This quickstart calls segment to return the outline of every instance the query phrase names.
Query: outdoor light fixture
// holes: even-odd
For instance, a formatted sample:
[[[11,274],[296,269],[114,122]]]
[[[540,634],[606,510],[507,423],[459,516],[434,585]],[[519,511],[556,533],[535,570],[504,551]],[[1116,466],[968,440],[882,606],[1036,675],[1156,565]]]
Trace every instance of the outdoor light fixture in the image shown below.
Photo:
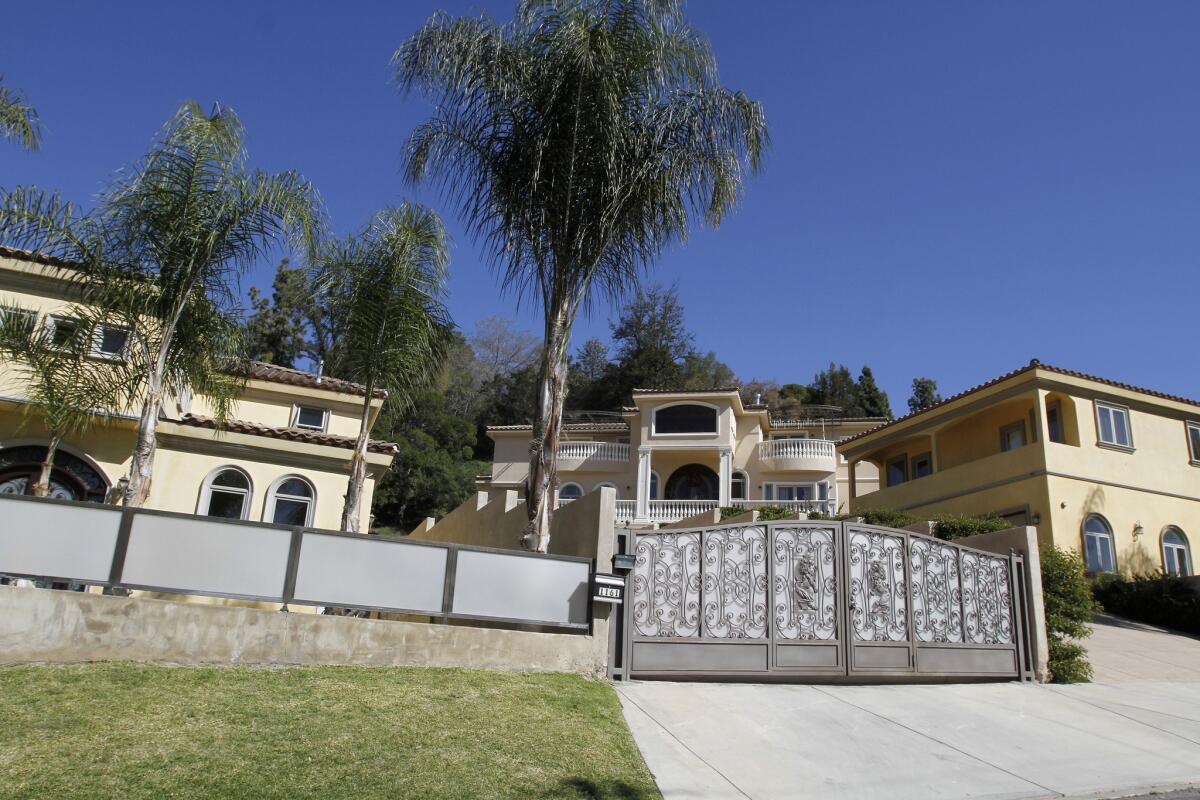
[[[128,476],[123,476],[117,480],[117,493],[115,498],[114,496],[114,505],[118,502],[123,502],[127,488],[130,482]]]
[[[1041,521],[1041,517],[1039,512],[1034,512],[1032,515],[1031,521],[1033,525],[1039,525]]]
[[[1140,536],[1144,534],[1144,528],[1139,519],[1135,524],[1133,530],[1133,535],[1135,539]]]

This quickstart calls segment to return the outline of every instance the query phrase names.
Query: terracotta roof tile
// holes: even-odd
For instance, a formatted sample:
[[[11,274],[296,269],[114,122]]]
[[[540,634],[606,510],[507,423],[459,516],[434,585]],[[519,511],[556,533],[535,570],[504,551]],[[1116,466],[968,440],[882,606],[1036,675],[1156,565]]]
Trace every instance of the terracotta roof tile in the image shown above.
[[[299,429],[274,427],[245,420],[229,420],[223,430],[284,440],[351,449],[355,446],[356,438],[352,437]],[[200,428],[217,430],[217,424],[213,418],[201,415],[185,414],[177,421],[182,424]],[[389,455],[395,455],[399,447],[394,443],[378,440],[369,440],[368,451]]]
[[[361,384],[308,372],[260,362],[251,362],[245,370],[248,378],[310,388],[322,389],[335,392],[360,396],[365,396],[366,388]],[[373,391],[373,398],[387,399],[387,391],[377,389]]]
[[[740,392],[740,387],[736,386],[725,386],[703,389],[684,389],[662,388],[636,388],[632,389],[632,395],[647,394],[700,394],[715,393]]]
[[[610,422],[604,423],[592,422],[590,423],[564,423],[561,429],[565,432],[626,432],[630,429],[626,422]],[[532,431],[532,424],[489,426],[485,430],[492,431]]]
[[[1105,378],[1042,363],[1034,358],[1029,364],[967,389],[944,399],[940,402],[921,411],[913,412],[845,439],[839,444],[846,444],[894,425],[898,423],[930,412],[962,398],[990,387],[1028,371],[1037,369],[1091,381],[1159,398],[1200,407],[1200,401],[1137,386]]]
[[[8,258],[70,269],[79,269],[83,266],[78,262],[36,252],[0,245],[0,257]]]

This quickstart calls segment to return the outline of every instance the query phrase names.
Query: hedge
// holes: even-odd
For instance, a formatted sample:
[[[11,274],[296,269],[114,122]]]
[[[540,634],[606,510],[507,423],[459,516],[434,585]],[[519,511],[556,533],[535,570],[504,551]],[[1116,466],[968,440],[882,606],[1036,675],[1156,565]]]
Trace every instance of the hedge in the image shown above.
[[[950,514],[934,515],[932,520],[935,524],[934,533],[937,537],[946,540],[952,540],[980,534],[1009,529],[1013,527],[1011,523],[999,517],[972,517]]]
[[[1046,624],[1049,643],[1049,667],[1053,683],[1073,683],[1089,681],[1092,675],[1092,668],[1086,657],[1086,650],[1076,641],[1090,636],[1092,632],[1087,624],[1091,619],[1096,607],[1080,556],[1073,552],[1052,546],[1041,550],[1040,561]]]
[[[1094,579],[1092,586],[1093,594],[1104,610],[1125,618],[1182,632],[1200,635],[1200,598],[1187,582],[1175,577],[1146,577],[1129,579],[1116,575],[1103,575]]]

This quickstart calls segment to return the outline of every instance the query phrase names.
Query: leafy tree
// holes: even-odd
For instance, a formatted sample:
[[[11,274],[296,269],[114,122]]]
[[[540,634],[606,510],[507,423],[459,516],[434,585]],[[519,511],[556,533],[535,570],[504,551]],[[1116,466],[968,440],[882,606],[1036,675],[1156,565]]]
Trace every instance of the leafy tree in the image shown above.
[[[577,353],[573,366],[588,380],[593,382],[603,380],[606,376],[611,364],[607,347],[600,339],[593,338],[586,341]]]
[[[682,388],[692,390],[729,387],[737,384],[737,376],[729,366],[717,358],[714,352],[701,353],[693,351],[685,354],[681,368],[681,380],[679,384]]]
[[[654,286],[639,291],[612,325],[612,339],[617,348],[618,399],[626,399],[634,388],[681,388],[683,381],[683,360],[693,352],[694,335],[686,328],[684,311],[675,287]]]
[[[46,429],[49,441],[32,494],[45,497],[49,494],[53,463],[63,439],[83,433],[96,425],[109,422],[125,400],[123,389],[113,377],[107,360],[91,355],[93,331],[81,327],[70,328],[39,325],[34,311],[17,308],[7,308],[0,312],[0,355],[5,357],[7,367],[16,373],[28,402],[22,406],[27,416],[37,418]]]
[[[398,417],[388,409],[375,427],[377,435],[398,443],[399,449],[392,466],[376,486],[373,505],[377,525],[395,527],[405,531],[410,530],[426,517],[442,517],[466,500],[474,489],[474,477],[488,470],[490,463],[472,459],[476,433],[474,423],[447,411],[445,397],[435,389],[427,389],[416,395],[411,409]]]
[[[255,286],[249,290],[251,313],[245,324],[245,339],[246,353],[249,358],[289,368],[296,368],[299,361],[310,352],[308,334],[309,307],[313,304],[311,286],[304,269],[290,267],[288,258],[284,258],[277,268],[270,299],[263,296]]]
[[[191,389],[211,397],[218,421],[223,422],[243,382],[232,368],[241,352],[241,326],[233,287],[240,275],[282,238],[309,241],[318,219],[315,195],[308,183],[295,173],[270,174],[245,171],[244,128],[232,109],[216,106],[210,115],[190,100],[170,119],[139,164],[123,172],[101,196],[97,208],[85,215],[55,195],[34,187],[13,189],[0,195],[0,241],[79,263],[77,274],[85,327],[108,324],[128,331],[126,357],[113,363],[115,375],[141,407],[124,504],[141,507],[149,495],[157,442],[156,427],[165,397]]]
[[[41,127],[38,113],[22,92],[2,85],[4,76],[0,73],[0,137],[15,140],[27,150],[36,151],[41,146]]]
[[[856,388],[857,403],[863,416],[892,418],[889,400],[885,392],[876,384],[872,371],[869,366],[863,366]]]
[[[911,414],[925,409],[942,402],[942,398],[938,391],[936,382],[933,378],[919,377],[912,380],[912,395],[908,401],[908,407]]]
[[[441,220],[432,210],[407,202],[397,208],[382,210],[359,234],[322,243],[314,253],[314,270],[322,287],[335,304],[344,306],[345,330],[338,373],[365,386],[358,437],[353,452],[341,525],[344,531],[359,532],[362,496],[367,472],[366,463],[373,416],[371,401],[377,390],[384,390],[393,409],[410,409],[416,396],[437,376],[445,350],[449,323],[443,303],[449,247]]]
[[[469,339],[479,376],[485,380],[501,373],[507,374],[535,363],[538,355],[539,343],[537,337],[527,331],[517,328],[513,320],[497,316],[490,316],[478,321],[474,332]]]
[[[816,374],[808,388],[808,403],[815,405],[835,406],[843,410],[844,416],[862,416],[857,393],[857,385],[848,368],[843,364],[835,364],[831,361],[828,368]]]
[[[737,200],[745,167],[758,169],[768,139],[761,105],[719,86],[714,58],[705,39],[690,27],[677,0],[525,0],[511,23],[501,24],[488,17],[454,19],[439,13],[400,47],[393,59],[398,84],[405,91],[421,89],[436,102],[435,116],[415,130],[407,145],[408,176],[412,181],[439,180],[447,195],[459,201],[470,232],[488,243],[504,277],[504,284],[541,303],[545,321],[538,402],[527,491],[528,530],[525,545],[542,552],[547,548],[556,482],[556,457],[566,392],[570,334],[579,309],[623,296],[668,243],[685,237],[696,220],[718,225]]]

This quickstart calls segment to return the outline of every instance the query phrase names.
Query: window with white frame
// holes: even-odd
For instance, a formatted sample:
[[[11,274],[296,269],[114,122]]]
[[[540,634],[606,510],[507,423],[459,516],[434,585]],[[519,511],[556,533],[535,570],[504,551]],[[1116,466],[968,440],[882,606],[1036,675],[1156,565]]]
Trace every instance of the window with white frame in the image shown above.
[[[50,329],[51,342],[54,347],[65,349],[73,345],[82,332],[82,324],[80,320],[70,317],[58,315],[51,315],[46,319]]]
[[[1115,572],[1115,554],[1111,527],[1103,517],[1093,513],[1086,518],[1084,525],[1084,544],[1086,569],[1090,572]]]
[[[1129,449],[1133,447],[1128,408],[1097,401],[1095,405],[1096,411],[1098,441],[1103,444]]]
[[[718,411],[716,407],[697,403],[680,403],[655,409],[653,416],[653,435],[673,435],[718,434]]]
[[[122,327],[106,325],[98,325],[93,332],[91,352],[93,356],[112,359],[119,359],[124,357],[130,331]]]
[[[1186,422],[1186,429],[1189,451],[1189,455],[1191,463],[1200,465],[1200,422]]]
[[[1190,576],[1192,571],[1186,538],[1181,530],[1174,526],[1167,526],[1162,535],[1163,567],[1164,574],[1180,577]]]
[[[19,325],[21,336],[31,335],[36,325],[37,315],[35,310],[0,305],[0,323],[14,328]]]
[[[559,488],[558,495],[560,500],[571,500],[581,498],[584,494],[584,490],[580,484],[572,482],[563,483]]]
[[[764,484],[764,500],[787,502],[810,501],[816,499],[816,485],[812,483],[792,483],[770,482]]]
[[[747,490],[748,480],[746,474],[741,471],[734,471],[731,476],[730,493],[730,499],[743,500],[747,499]]]
[[[200,508],[200,513],[205,516],[232,519],[247,519],[250,504],[251,484],[248,476],[240,469],[231,466],[221,468],[210,474],[203,485]]]
[[[303,526],[311,526],[315,503],[315,492],[311,484],[306,480],[297,476],[288,476],[278,480],[272,486],[268,495],[266,519],[277,524]]]
[[[311,431],[326,432],[328,423],[329,410],[324,408],[298,405],[294,407],[292,427]]]

